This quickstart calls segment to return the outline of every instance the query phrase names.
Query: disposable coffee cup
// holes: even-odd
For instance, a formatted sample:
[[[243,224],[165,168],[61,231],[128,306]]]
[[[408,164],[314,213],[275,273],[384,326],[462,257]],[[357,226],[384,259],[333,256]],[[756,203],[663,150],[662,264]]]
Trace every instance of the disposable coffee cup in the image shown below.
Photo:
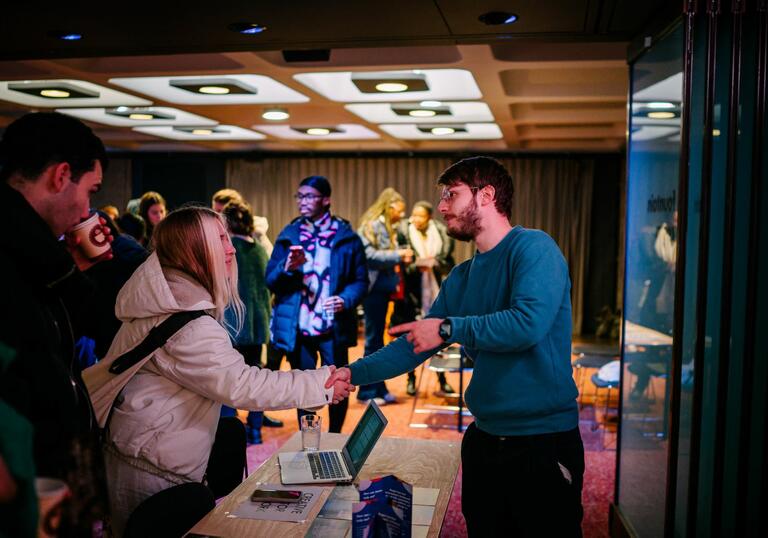
[[[98,213],[93,213],[88,219],[76,225],[70,229],[70,234],[80,239],[78,246],[85,256],[90,259],[97,258],[110,250],[111,246],[107,236],[105,235],[103,226],[101,225]]]
[[[302,436],[302,447],[304,451],[319,451],[321,432],[321,418],[319,415],[309,414],[301,416],[300,425]]]
[[[38,500],[39,514],[37,534],[37,538],[47,538],[57,536],[61,522],[61,516],[62,504],[69,494],[69,487],[65,482],[59,479],[46,477],[37,477],[35,480],[35,487]]]

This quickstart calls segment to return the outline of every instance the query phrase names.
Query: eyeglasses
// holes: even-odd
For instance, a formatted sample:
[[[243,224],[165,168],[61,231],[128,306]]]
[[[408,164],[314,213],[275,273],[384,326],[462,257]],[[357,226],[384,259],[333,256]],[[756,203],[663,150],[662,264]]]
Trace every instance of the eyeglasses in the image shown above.
[[[439,196],[439,201],[453,202],[454,200],[461,193],[458,191],[453,191],[448,188],[443,188]],[[473,194],[482,188],[480,187],[469,187]]]
[[[313,202],[324,197],[321,195],[296,193],[293,197],[296,202],[308,201],[309,202]]]

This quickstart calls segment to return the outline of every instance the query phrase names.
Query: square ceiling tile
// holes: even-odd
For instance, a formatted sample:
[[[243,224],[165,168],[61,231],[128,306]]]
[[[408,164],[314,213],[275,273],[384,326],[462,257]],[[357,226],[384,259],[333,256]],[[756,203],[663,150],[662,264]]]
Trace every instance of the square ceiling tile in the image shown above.
[[[199,126],[199,128],[190,127],[168,126],[156,126],[134,127],[133,130],[139,132],[169,139],[191,141],[198,141],[202,142],[209,141],[232,140],[262,140],[267,137],[259,133],[235,126],[227,125],[217,125],[215,126]]]
[[[110,83],[169,102],[179,104],[201,105],[218,104],[256,104],[279,103],[301,103],[309,101],[308,97],[267,76],[250,74],[230,74],[232,75],[140,77],[117,78],[109,79]],[[227,89],[227,93],[201,93],[197,90],[202,87]]]
[[[114,108],[86,108],[60,109],[56,111],[85,120],[114,126],[125,127],[160,125],[193,126],[216,125],[217,121],[171,107],[118,107]]]
[[[122,106],[143,106],[152,105],[150,101],[83,80],[67,79],[48,79],[42,80],[0,81],[0,99],[32,107],[76,107],[93,106],[97,107]]]
[[[253,128],[261,132],[280,138],[298,140],[328,141],[339,140],[352,140],[379,139],[380,135],[364,126],[356,124],[339,124],[325,127],[332,131],[325,135],[309,134],[300,131],[311,126],[269,125],[254,125]]]
[[[372,72],[325,72],[302,73],[294,75],[294,79],[327,98],[339,102],[392,102],[433,100],[469,100],[482,98],[482,94],[470,71],[461,69],[415,69],[417,70]],[[378,79],[382,82],[401,83],[407,86],[407,79],[411,78],[417,83],[416,88],[427,88],[414,91],[380,91],[373,93],[367,91],[367,86],[361,84],[361,79],[368,82]]]
[[[451,127],[456,129],[456,132],[448,134],[434,134],[429,131],[430,127],[434,127],[437,129],[446,129],[448,125],[400,124],[390,124],[380,125],[379,128],[390,135],[400,139],[419,140],[486,140],[501,139],[503,135],[498,125],[494,123],[467,123],[459,125],[451,125]]]
[[[480,102],[445,102],[436,101],[432,102],[396,103],[362,103],[345,105],[345,108],[371,123],[454,123],[493,122],[494,118],[487,104]],[[434,114],[427,114],[434,111]]]

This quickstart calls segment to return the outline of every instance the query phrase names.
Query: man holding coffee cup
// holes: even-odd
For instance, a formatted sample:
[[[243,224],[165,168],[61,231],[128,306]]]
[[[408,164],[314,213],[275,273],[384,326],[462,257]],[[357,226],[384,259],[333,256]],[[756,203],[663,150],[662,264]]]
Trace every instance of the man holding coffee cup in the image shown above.
[[[76,513],[65,514],[61,523],[73,534],[87,531],[99,515],[98,500],[105,501],[104,491],[99,491],[100,461],[89,400],[73,357],[74,336],[82,334],[92,321],[91,305],[96,293],[93,283],[80,272],[111,256],[108,245],[112,238],[99,221],[91,222],[81,236],[66,233],[90,216],[90,196],[99,190],[106,157],[104,146],[88,127],[76,119],[57,113],[34,113],[22,117],[7,127],[0,143],[0,221],[4,233],[0,234],[0,250],[4,255],[0,276],[4,308],[0,314],[0,340],[15,350],[16,356],[0,377],[0,397],[33,425],[33,452],[37,475],[62,479],[67,482],[73,495],[71,505]],[[101,245],[99,252],[80,250],[90,236]]]
[[[357,343],[356,306],[360,303],[368,287],[367,267],[362,242],[347,221],[330,213],[331,186],[327,178],[320,176],[311,176],[302,180],[294,196],[300,216],[283,229],[276,240],[267,268],[267,285],[275,296],[271,328],[271,342],[275,348],[286,353],[293,369],[315,369],[318,353],[323,364],[341,367],[348,364],[348,349]],[[340,432],[349,402],[345,400],[329,409],[329,432]],[[299,411],[299,417],[306,413]]]

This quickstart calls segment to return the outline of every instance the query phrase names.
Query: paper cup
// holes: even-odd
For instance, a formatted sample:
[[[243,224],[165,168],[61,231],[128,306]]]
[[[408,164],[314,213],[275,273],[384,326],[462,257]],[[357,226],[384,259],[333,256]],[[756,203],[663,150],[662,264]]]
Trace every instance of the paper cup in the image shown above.
[[[65,482],[59,479],[44,477],[37,477],[35,480],[35,486],[38,500],[39,510],[38,528],[37,533],[38,538],[47,538],[57,536],[59,527],[61,522],[61,507],[62,503],[67,497],[69,493],[69,488]]]
[[[98,213],[95,213],[87,219],[71,228],[70,233],[74,236],[80,239],[78,246],[87,258],[91,259],[96,258],[109,251],[111,246],[100,222]]]

